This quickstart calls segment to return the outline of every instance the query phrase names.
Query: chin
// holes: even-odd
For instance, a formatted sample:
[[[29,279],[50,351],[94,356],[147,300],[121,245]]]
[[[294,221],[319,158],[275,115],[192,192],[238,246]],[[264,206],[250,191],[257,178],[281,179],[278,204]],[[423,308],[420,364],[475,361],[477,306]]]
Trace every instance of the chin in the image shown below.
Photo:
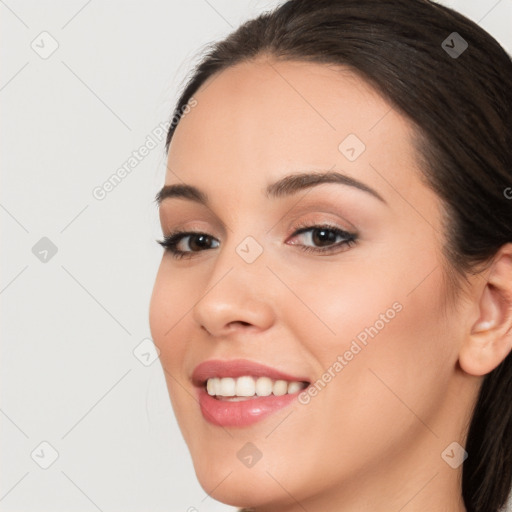
[[[203,490],[214,499],[225,504],[236,507],[255,507],[271,503],[282,501],[284,492],[277,482],[266,472],[266,468],[260,460],[256,467],[250,468],[237,467],[229,464],[209,464],[207,460],[201,460],[201,462],[194,465],[196,476]]]

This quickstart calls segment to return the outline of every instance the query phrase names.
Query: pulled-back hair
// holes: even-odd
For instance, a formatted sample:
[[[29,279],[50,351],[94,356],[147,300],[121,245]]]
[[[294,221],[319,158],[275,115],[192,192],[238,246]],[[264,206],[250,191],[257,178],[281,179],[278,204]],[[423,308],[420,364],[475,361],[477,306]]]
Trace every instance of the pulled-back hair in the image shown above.
[[[306,61],[347,67],[371,84],[396,110],[413,123],[416,135],[414,140],[421,177],[439,196],[442,204],[445,241],[443,245],[448,280],[455,298],[463,288],[468,273],[477,273],[482,266],[488,264],[501,246],[512,241],[512,60],[497,41],[476,24],[455,11],[427,0],[290,0],[275,9],[245,23],[223,40],[212,44],[184,88],[173,115],[181,115],[188,102],[207,79],[231,66],[266,55],[275,60]],[[506,502],[512,484],[512,357],[510,353],[500,365],[484,377],[468,430],[465,448],[469,455],[463,465],[462,492],[467,512],[498,512]],[[172,123],[167,135],[166,146],[167,152],[178,123]]]

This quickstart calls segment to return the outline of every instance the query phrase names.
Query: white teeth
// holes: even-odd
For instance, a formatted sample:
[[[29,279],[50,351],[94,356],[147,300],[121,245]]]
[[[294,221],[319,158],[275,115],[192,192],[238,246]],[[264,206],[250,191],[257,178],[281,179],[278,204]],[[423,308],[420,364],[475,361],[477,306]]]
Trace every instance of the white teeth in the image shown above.
[[[217,386],[216,381],[220,380],[218,379],[213,378],[207,380],[207,391],[209,395],[214,396],[216,393]]]
[[[305,383],[296,381],[289,382],[284,380],[273,380],[268,377],[262,377],[243,376],[236,378],[227,377],[221,378],[211,378],[207,380],[206,387],[208,394],[212,396],[233,397],[243,397],[268,396],[272,394],[278,396],[295,393],[307,386]]]
[[[261,377],[257,379],[256,384],[256,394],[259,396],[268,396],[272,394],[273,388],[273,384],[272,380],[268,377]]]
[[[302,383],[294,381],[289,383],[288,384],[287,392],[290,394],[292,394],[300,390],[304,387]]]
[[[273,388],[273,394],[277,396],[281,396],[282,395],[287,394],[288,384],[288,382],[284,380],[278,380],[274,383]]]
[[[236,391],[234,394],[237,396],[242,396],[249,397],[255,395],[255,380],[250,376],[239,377],[236,381]]]
[[[220,381],[217,386],[218,392],[216,393],[222,396],[232,396],[236,394],[235,391],[236,381],[232,378],[223,378],[218,380]]]

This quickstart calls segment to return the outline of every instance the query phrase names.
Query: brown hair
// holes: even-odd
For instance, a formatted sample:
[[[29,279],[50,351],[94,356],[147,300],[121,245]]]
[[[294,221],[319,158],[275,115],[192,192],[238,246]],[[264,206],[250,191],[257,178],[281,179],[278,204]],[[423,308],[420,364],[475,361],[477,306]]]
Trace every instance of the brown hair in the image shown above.
[[[448,276],[457,292],[468,272],[477,273],[479,265],[488,263],[503,244],[512,241],[512,202],[505,192],[512,184],[512,60],[497,41],[476,24],[455,11],[427,0],[290,0],[277,8],[245,23],[223,40],[213,44],[184,88],[174,112],[177,116],[205,81],[230,66],[264,55],[283,60],[308,61],[348,67],[368,82],[417,128],[416,148],[423,179],[440,197],[445,213],[445,243],[443,248],[448,264]],[[485,376],[472,416],[465,447],[469,455],[463,466],[462,492],[467,512],[498,512],[508,498],[512,481],[512,358],[510,354],[497,368]],[[169,128],[166,143],[167,152],[176,127],[176,123]]]

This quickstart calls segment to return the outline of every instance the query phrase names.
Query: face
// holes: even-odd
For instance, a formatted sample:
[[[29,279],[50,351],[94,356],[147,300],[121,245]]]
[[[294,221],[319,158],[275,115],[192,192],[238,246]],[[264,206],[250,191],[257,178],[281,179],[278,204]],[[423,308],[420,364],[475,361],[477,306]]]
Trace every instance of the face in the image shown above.
[[[361,79],[345,69],[300,62],[269,62],[262,59],[228,68],[201,87],[190,110],[181,119],[170,146],[165,184],[195,186],[205,197],[169,189],[159,208],[163,234],[190,233],[174,239],[174,250],[183,251],[181,259],[165,250],[157,275],[150,306],[150,328],[158,348],[172,404],[202,487],[216,499],[237,506],[308,503],[338,494],[354,502],[373,479],[378,496],[391,491],[394,480],[402,482],[405,469],[419,488],[436,472],[454,471],[439,456],[447,444],[459,439],[464,412],[463,395],[451,397],[460,386],[455,368],[460,337],[455,316],[445,316],[440,201],[422,182],[415,157],[410,124]],[[403,493],[410,498],[415,493],[413,485]]]

